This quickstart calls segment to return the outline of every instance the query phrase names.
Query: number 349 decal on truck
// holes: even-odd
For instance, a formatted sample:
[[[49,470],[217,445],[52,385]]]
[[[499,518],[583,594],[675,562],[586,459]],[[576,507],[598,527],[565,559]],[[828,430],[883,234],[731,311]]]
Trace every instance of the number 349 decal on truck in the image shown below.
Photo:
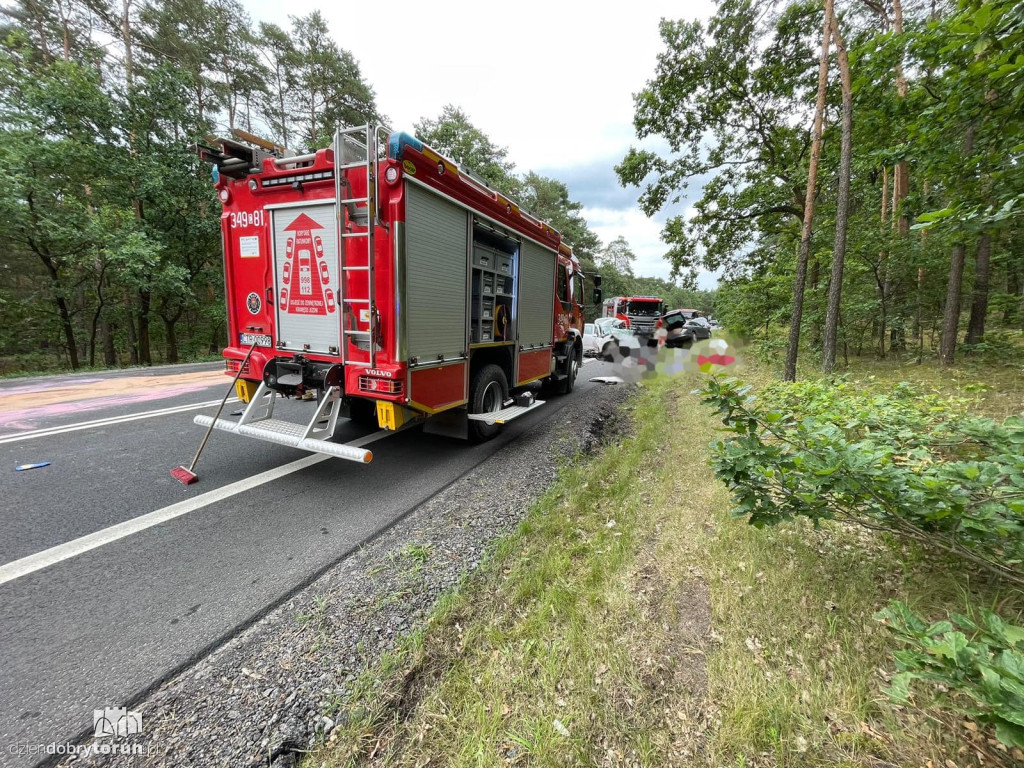
[[[230,213],[228,217],[229,223],[231,228],[263,227],[266,222],[266,213],[262,210],[257,210],[253,211],[242,211]]]

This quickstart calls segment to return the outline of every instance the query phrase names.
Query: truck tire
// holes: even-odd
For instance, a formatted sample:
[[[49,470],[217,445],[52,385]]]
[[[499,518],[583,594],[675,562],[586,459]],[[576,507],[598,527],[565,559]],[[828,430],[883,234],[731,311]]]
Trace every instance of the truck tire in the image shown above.
[[[477,371],[471,382],[469,402],[469,413],[476,414],[501,410],[508,393],[508,384],[504,371],[497,365],[489,364]],[[477,443],[486,441],[496,436],[500,432],[501,424],[489,424],[476,420],[469,420],[469,436],[472,441]]]
[[[566,361],[566,377],[556,382],[555,389],[558,394],[566,395],[571,393],[574,388],[576,379],[581,363],[581,351],[579,347],[573,346]]]

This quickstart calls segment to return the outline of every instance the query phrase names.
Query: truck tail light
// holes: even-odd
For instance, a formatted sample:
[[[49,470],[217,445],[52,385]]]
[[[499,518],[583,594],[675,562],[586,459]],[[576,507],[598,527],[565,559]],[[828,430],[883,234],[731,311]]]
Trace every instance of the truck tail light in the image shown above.
[[[390,379],[371,376],[359,376],[359,389],[362,391],[386,394],[400,394],[403,390],[403,382],[399,379]]]
[[[230,359],[225,359],[226,373],[234,374],[238,372],[241,361]],[[247,361],[242,368],[242,375],[246,374],[250,372],[250,367]]]

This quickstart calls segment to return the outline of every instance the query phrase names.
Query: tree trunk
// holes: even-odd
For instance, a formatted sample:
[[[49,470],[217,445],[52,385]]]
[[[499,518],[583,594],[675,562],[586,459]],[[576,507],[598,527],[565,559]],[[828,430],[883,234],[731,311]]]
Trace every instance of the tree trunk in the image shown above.
[[[99,320],[102,310],[101,306],[94,312],[91,324],[89,341],[88,346],[89,367],[95,367],[96,353],[96,340],[98,333]]]
[[[138,315],[138,335],[139,363],[147,366],[152,365],[150,338],[150,315],[151,295],[149,291],[140,290],[139,295],[140,303]]]
[[[965,245],[961,242],[954,247],[951,255],[950,268],[946,300],[944,311],[940,349],[940,364],[947,367],[953,365],[955,357],[955,350],[957,341],[962,279],[965,257]]]
[[[885,359],[885,335],[886,315],[885,282],[879,277],[887,271],[888,253],[884,248],[879,253],[878,266],[875,271],[876,291],[879,300],[880,310],[880,318],[873,322],[873,335],[876,328],[881,339],[879,353],[881,359]],[[890,199],[889,169],[887,165],[883,167],[881,211],[880,221],[881,227],[881,232],[884,238],[887,231]]]
[[[221,345],[219,344],[221,323],[217,322],[212,328],[211,331],[210,342],[208,350],[209,354],[218,354],[221,350]]]
[[[812,142],[800,245],[795,274],[793,302],[784,377],[785,381],[795,381],[807,269],[812,239],[812,227],[816,194],[818,164],[820,156],[821,136],[828,76],[830,32],[834,10],[833,0],[825,0],[825,18],[819,67],[818,91],[812,133]]]
[[[954,246],[951,256],[946,301],[943,312],[942,331],[940,342],[939,362],[941,366],[948,367],[954,364],[959,322],[960,302],[965,254],[965,244],[962,239]],[[963,156],[966,163],[973,151],[977,126],[970,124],[967,129],[964,142]]]
[[[166,335],[167,355],[166,363],[177,363],[179,359],[178,344],[176,334],[176,325],[177,319],[169,320],[164,317]]]
[[[980,236],[977,248],[975,262],[975,276],[973,290],[973,298],[969,323],[967,332],[966,343],[970,345],[978,344],[983,340],[988,309],[991,245],[992,235],[987,231]]]
[[[45,252],[31,244],[49,274],[51,287],[61,327],[68,353],[69,364],[74,371],[80,368],[80,362],[71,314],[67,302],[62,294],[62,289],[60,284],[58,268],[53,258]]]
[[[923,267],[919,267],[917,277],[915,319],[915,332],[918,342],[918,351],[916,363],[921,364],[923,360],[924,332],[922,319],[923,301],[923,291],[925,271]]]
[[[76,370],[80,368],[80,362],[71,315],[66,302],[62,296],[57,296],[56,302],[63,332],[65,337],[69,358],[69,362],[72,369]]]
[[[129,346],[129,365],[138,365],[139,359],[138,340],[133,312],[133,306],[129,291],[125,288],[124,295],[124,307],[126,324]]]
[[[899,211],[899,216],[893,222],[901,235],[909,234],[909,219],[900,209],[903,201],[909,193],[909,175],[908,166],[906,160],[901,160],[896,166],[894,172],[894,191],[892,205],[894,215]],[[895,66],[896,83],[898,96],[901,100],[906,98],[908,94],[908,85],[903,66],[902,52]],[[901,0],[893,0],[894,23],[893,27],[894,35],[898,37],[903,36],[903,17]]]
[[[104,365],[107,367],[114,367],[118,364],[115,346],[115,341],[112,327],[105,313],[101,316],[100,325],[100,333],[103,344],[103,353]]]
[[[130,18],[130,12],[132,0],[123,0],[122,7],[122,27],[121,31],[122,35],[122,40],[125,50],[125,74],[126,84],[130,92],[133,84],[134,65],[133,58],[133,48],[131,35]]]
[[[823,352],[823,371],[830,374],[835,367],[836,346],[847,240],[847,228],[849,216],[852,154],[852,88],[848,56],[837,19],[833,14],[831,28],[832,37],[836,47],[841,80],[842,96],[841,157],[837,202],[834,252],[825,323],[825,336]]]
[[[919,267],[917,275],[915,312],[915,335],[918,340],[918,351],[916,363],[920,365],[923,361],[924,336],[923,319],[923,306],[925,271],[924,267]],[[920,245],[922,257],[925,251],[928,238],[928,229],[921,229]],[[922,184],[923,197],[926,204],[930,194],[930,182],[926,177]]]

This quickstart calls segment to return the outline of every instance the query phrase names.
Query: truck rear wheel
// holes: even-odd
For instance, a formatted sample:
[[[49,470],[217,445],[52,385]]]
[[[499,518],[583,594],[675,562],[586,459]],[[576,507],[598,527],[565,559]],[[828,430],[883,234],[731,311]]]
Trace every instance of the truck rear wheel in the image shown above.
[[[470,388],[469,413],[474,414],[493,412],[501,410],[508,393],[507,379],[502,369],[497,365],[489,364],[477,371],[472,380]],[[469,437],[474,442],[483,442],[496,436],[500,430],[500,424],[489,424],[476,420],[469,420]]]
[[[569,394],[574,390],[575,382],[581,363],[581,353],[579,347],[573,346],[566,361],[566,374],[564,378],[556,382],[555,389],[557,393],[565,395]]]

